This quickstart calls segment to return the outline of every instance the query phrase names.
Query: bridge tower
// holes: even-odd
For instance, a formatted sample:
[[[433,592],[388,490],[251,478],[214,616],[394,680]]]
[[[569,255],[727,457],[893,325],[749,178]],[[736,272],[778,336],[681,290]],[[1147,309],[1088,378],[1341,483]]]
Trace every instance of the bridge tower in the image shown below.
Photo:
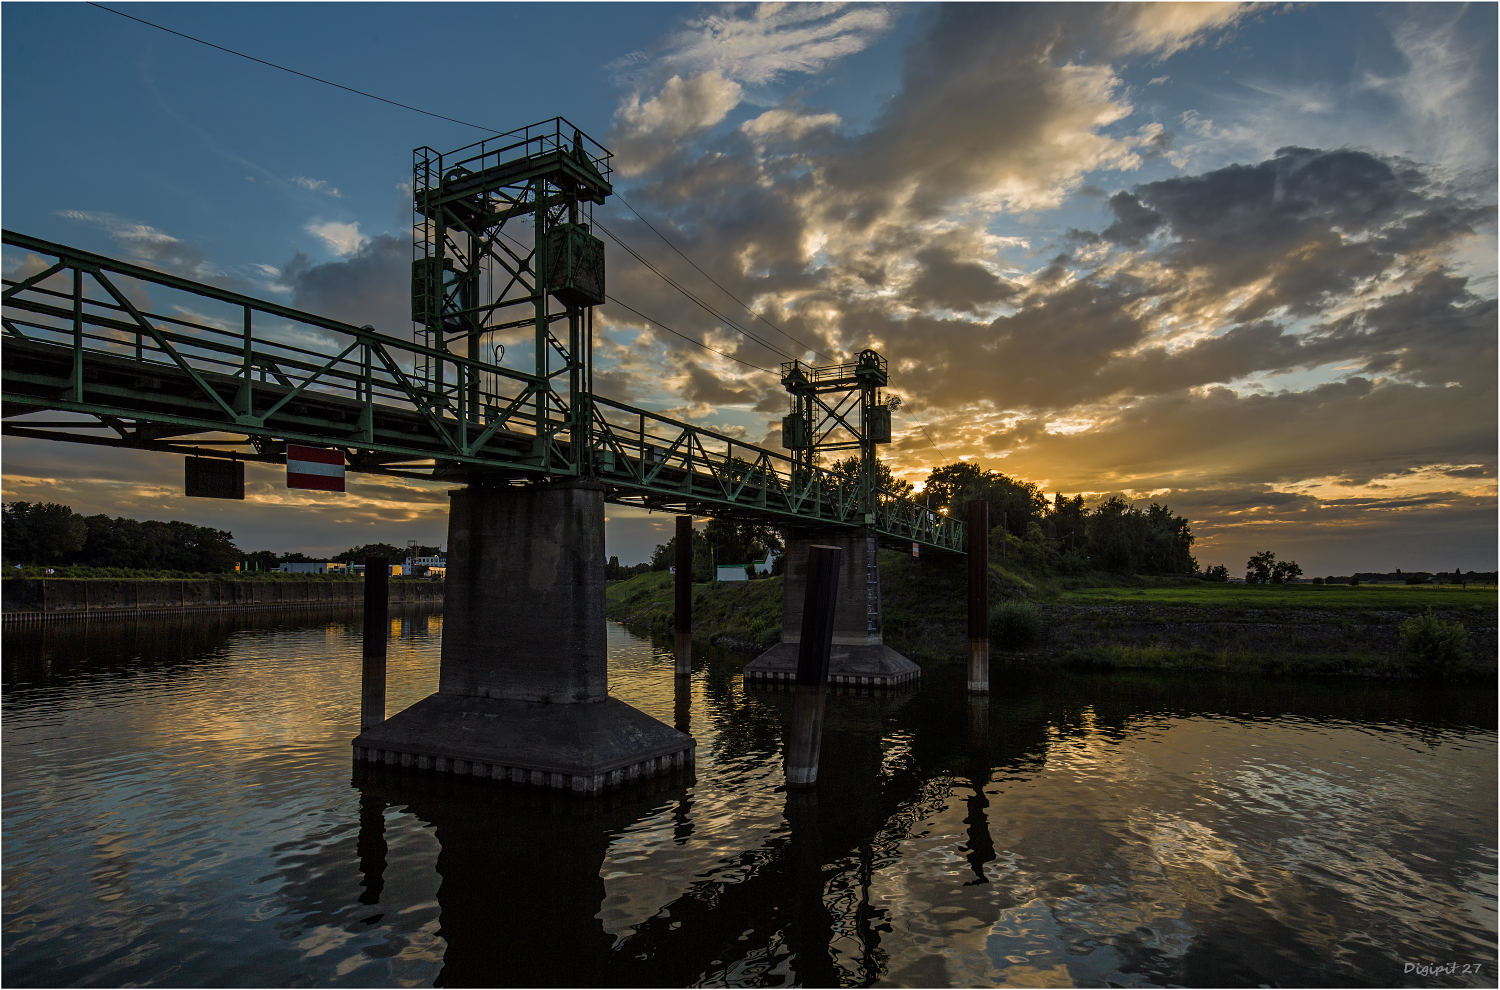
[[[822,457],[842,451],[858,451],[858,473],[849,479],[849,497],[858,502],[862,527],[788,528],[781,642],[751,662],[743,671],[748,682],[791,682],[797,666],[809,547],[816,544],[841,546],[842,551],[829,682],[844,685],[886,688],[912,683],[920,674],[919,666],[884,644],[876,530],[881,503],[878,445],[891,442],[891,417],[900,400],[880,392],[888,383],[887,359],[868,348],[857,355],[855,363],[817,368],[796,360],[782,364],[782,384],[791,396],[791,411],[783,420],[783,446],[792,451],[799,472],[809,476]]]
[[[604,606],[604,489],[590,455],[592,306],[604,302],[604,245],[590,232],[591,208],[609,196],[609,153],[560,117],[441,155],[428,148],[417,149],[413,191],[415,208],[412,310],[424,384],[421,400],[429,417],[477,448],[502,431],[531,452],[515,465],[477,468],[450,461],[441,476],[469,483],[451,493],[440,690],[353,740],[355,759],[543,786],[589,794],[692,764],[693,739],[608,695]],[[498,372],[444,357],[456,351],[491,368],[526,362],[520,391],[501,398]]]
[[[535,465],[565,474],[582,473],[587,459],[592,367],[592,307],[605,301],[604,243],[592,235],[592,208],[610,196],[611,153],[560,117],[481,141],[445,155],[425,146],[414,151],[412,305],[417,342],[429,351],[419,368],[433,415],[454,417],[477,435],[496,427],[532,435]],[[445,381],[442,355],[456,352],[473,360],[525,369],[533,376],[518,395],[480,370],[466,365]]]
[[[891,415],[899,400],[881,395],[880,389],[888,384],[887,360],[877,352],[869,348],[860,352],[854,364],[817,368],[796,360],[782,364],[782,385],[791,394],[792,410],[783,420],[783,446],[793,451],[795,462],[808,474],[822,456],[846,450],[859,451],[858,495],[868,526],[874,526],[879,493],[877,445],[891,442]]]

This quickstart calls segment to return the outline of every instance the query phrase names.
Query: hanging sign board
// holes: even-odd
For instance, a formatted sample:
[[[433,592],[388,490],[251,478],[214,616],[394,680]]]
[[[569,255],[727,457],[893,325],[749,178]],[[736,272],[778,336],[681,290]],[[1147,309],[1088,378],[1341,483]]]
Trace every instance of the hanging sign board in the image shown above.
[[[345,492],[345,465],[343,452],[335,449],[319,448],[288,444],[286,450],[287,488],[340,492]]]
[[[189,456],[185,460],[185,481],[184,494],[188,497],[222,498],[244,500],[244,462],[226,459]]]

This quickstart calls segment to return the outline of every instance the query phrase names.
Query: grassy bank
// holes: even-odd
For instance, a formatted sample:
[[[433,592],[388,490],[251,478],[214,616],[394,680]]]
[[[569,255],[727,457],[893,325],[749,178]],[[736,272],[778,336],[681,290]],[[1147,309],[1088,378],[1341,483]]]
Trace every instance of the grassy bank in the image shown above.
[[[1052,600],[1062,604],[1095,605],[1145,604],[1224,608],[1244,608],[1424,611],[1429,608],[1437,610],[1495,610],[1500,599],[1495,586],[1462,588],[1454,585],[1254,585],[1200,582],[1196,583],[1139,587],[1124,586],[1082,587],[1061,590]]]
[[[736,649],[755,651],[765,649],[779,641],[781,624],[782,577],[745,582],[693,583],[693,638]],[[606,616],[637,630],[661,635],[672,634],[675,618],[674,575],[663,571],[638,575],[630,579],[610,584],[606,589]]]
[[[1468,629],[1478,671],[1494,675],[1496,588],[1386,585],[1355,586],[1249,586],[1170,579],[1133,578],[1109,587],[1095,576],[1060,587],[997,563],[993,566],[992,602],[1018,597],[1038,605],[1042,635],[1024,649],[1008,652],[992,644],[992,658],[996,664],[1057,665],[1080,669],[1177,670],[1272,675],[1286,674],[1400,676],[1416,669],[1401,650],[1397,627],[1405,618],[1431,611]],[[885,643],[921,664],[963,663],[966,657],[966,571],[962,559],[916,559],[889,551],[880,556]],[[779,641],[782,578],[761,581],[694,585],[694,638],[754,653]],[[607,616],[643,632],[671,634],[674,616],[672,574],[657,571],[611,585],[607,591]]]

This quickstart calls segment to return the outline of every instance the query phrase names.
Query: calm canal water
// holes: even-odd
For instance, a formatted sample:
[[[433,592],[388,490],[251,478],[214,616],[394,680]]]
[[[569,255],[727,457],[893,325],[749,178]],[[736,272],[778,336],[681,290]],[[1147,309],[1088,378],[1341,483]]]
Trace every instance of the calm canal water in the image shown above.
[[[675,690],[669,651],[611,626],[611,692],[698,738],[697,773],[609,800],[585,803],[519,790],[396,775],[351,778],[350,743],[358,724],[358,616],[335,614],[121,621],[5,632],[3,662],[3,979],[6,985],[383,986],[567,985],[1476,986],[1496,984],[1497,745],[1494,688],[1006,673],[988,704],[968,701],[960,668],[929,667],[920,689],[894,697],[831,696],[817,796],[788,798],[779,755],[790,696],[741,688],[742,658],[714,653],[697,660],[689,690]],[[395,618],[388,673],[391,712],[436,690],[442,614],[414,609]]]

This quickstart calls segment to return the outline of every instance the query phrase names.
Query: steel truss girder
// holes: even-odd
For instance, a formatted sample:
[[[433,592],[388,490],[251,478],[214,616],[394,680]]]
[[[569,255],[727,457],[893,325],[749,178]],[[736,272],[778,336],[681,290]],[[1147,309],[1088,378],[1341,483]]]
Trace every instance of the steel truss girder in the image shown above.
[[[56,261],[31,277],[6,283],[4,291],[3,431],[5,435],[276,463],[283,460],[286,441],[344,449],[350,470],[430,479],[598,477],[613,503],[758,519],[784,526],[867,526],[857,486],[825,469],[797,464],[787,455],[621,403],[587,394],[586,419],[575,435],[537,437],[531,410],[541,383],[530,375],[20,234],[4,232],[4,243]],[[909,501],[879,497],[873,527],[884,541],[962,552],[962,526]],[[493,416],[461,419],[412,372],[422,358],[492,378]],[[77,425],[14,418],[48,411],[94,417]],[[187,294],[171,315],[145,299],[160,293]],[[567,412],[552,394],[548,405],[555,426]],[[116,435],[94,435],[104,426]]]

